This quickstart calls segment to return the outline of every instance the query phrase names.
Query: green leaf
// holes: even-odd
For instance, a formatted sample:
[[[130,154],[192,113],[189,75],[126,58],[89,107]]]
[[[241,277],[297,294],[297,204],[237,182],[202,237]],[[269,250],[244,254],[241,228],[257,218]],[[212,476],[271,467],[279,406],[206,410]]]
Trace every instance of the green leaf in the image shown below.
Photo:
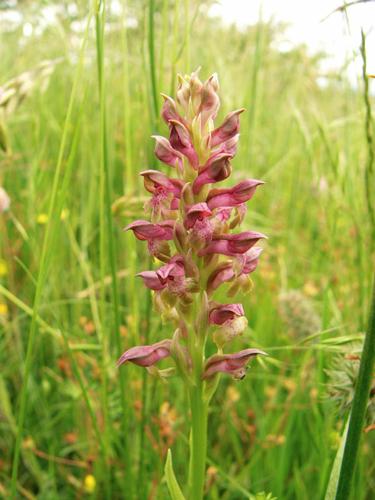
[[[174,473],[173,469],[172,458],[172,454],[170,449],[168,449],[167,458],[165,466],[165,475],[170,495],[173,500],[186,500],[179,486]]]
[[[335,458],[332,468],[329,481],[326,492],[325,500],[334,500],[336,496],[338,482],[343,456],[347,435],[349,424],[349,418],[346,424],[340,441],[340,445]]]

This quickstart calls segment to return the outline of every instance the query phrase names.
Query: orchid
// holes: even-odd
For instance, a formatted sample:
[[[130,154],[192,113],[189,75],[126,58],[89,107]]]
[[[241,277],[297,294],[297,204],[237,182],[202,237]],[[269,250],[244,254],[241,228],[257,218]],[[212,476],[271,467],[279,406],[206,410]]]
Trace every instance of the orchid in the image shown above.
[[[233,187],[214,187],[217,183],[225,181],[232,173],[232,161],[238,146],[241,108],[228,114],[221,125],[215,128],[214,121],[220,105],[217,76],[213,75],[202,84],[196,72],[179,79],[176,101],[163,94],[162,116],[169,129],[169,138],[155,136],[155,155],[165,165],[175,168],[173,178],[161,171],[147,170],[141,172],[145,188],[151,195],[151,201],[146,203],[145,209],[150,215],[150,220],[136,220],[124,229],[133,231],[136,239],[147,242],[149,252],[163,264],[158,269],[139,272],[138,276],[154,295],[154,306],[164,319],[173,323],[173,335],[152,345],[131,347],[119,358],[118,365],[130,363],[147,368],[151,374],[165,377],[176,371],[187,386],[190,402],[191,420],[189,499],[202,500],[205,475],[208,405],[217,387],[220,374],[227,374],[236,379],[243,379],[249,360],[266,353],[256,348],[247,348],[235,353],[224,353],[223,348],[246,331],[247,325],[244,308],[241,303],[221,304],[212,298],[218,288],[227,286],[227,296],[233,295],[239,291],[249,291],[252,287],[249,275],[255,271],[262,249],[256,245],[266,236],[256,231],[231,232],[243,222],[246,212],[246,202],[252,198],[263,181],[251,179],[244,180]],[[170,370],[161,370],[157,365],[166,358],[176,366]],[[217,346],[217,353],[206,359],[206,345],[210,342]]]

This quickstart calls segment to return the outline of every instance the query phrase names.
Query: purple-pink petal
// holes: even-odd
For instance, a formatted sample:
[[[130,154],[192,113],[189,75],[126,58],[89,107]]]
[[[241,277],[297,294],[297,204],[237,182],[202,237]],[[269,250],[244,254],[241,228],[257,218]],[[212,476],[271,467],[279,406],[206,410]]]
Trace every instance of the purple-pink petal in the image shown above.
[[[152,345],[136,346],[129,349],[122,354],[117,363],[118,367],[125,363],[130,362],[143,367],[148,367],[153,365],[162,359],[170,355],[171,341],[172,340],[166,339]]]
[[[175,101],[170,97],[164,94],[161,94],[164,99],[164,103],[163,104],[161,113],[162,117],[167,124],[168,125],[171,120],[176,120],[182,123],[183,123],[183,119],[180,115],[177,110],[177,107]]]
[[[257,187],[263,183],[262,181],[249,179],[243,181],[231,188],[217,188],[210,191],[207,197],[207,204],[211,210],[224,206],[233,207],[241,205],[252,198],[255,192]]]
[[[137,238],[137,239],[142,240],[163,240],[167,241],[173,239],[173,230],[175,222],[176,221],[170,220],[163,221],[158,224],[154,224],[144,220],[136,220],[124,228],[124,231],[132,230]]]
[[[232,157],[232,155],[228,153],[218,153],[209,158],[207,162],[201,169],[199,173],[192,186],[194,194],[198,194],[204,185],[206,184],[218,182],[224,180],[230,176],[231,172],[231,167],[230,160]]]
[[[209,293],[211,293],[215,290],[222,284],[225,282],[231,281],[235,276],[235,272],[234,272],[232,262],[226,262],[228,263],[223,263],[219,265],[217,269],[212,272],[207,282],[207,288]]]
[[[244,310],[242,304],[224,304],[216,307],[212,309],[209,314],[209,322],[212,324],[220,325],[224,324],[227,320],[232,320],[236,317],[244,316]]]
[[[182,167],[182,158],[181,154],[172,147],[169,141],[165,137],[159,136],[153,136],[156,142],[154,151],[157,158],[164,163],[173,167],[177,167],[181,169]]]
[[[139,273],[135,276],[141,277],[143,279],[145,286],[152,290],[156,291],[160,291],[166,287],[166,283],[163,283],[159,277],[159,276],[156,271],[144,271]]]
[[[251,231],[247,231],[236,234],[232,234],[214,235],[211,242],[206,247],[199,251],[198,255],[202,256],[216,253],[229,256],[234,256],[245,253],[261,239],[267,237],[261,233]]]
[[[211,134],[211,146],[214,147],[230,139],[234,136],[238,134],[240,122],[239,121],[239,116],[244,110],[244,108],[237,110],[230,113],[226,116],[221,126],[215,129]]]
[[[236,353],[210,356],[205,365],[203,376],[204,380],[210,378],[220,372],[229,374],[234,376],[237,378],[242,378],[245,374],[245,367],[250,360],[257,355],[266,355],[266,353],[258,349],[254,349],[249,348]]]

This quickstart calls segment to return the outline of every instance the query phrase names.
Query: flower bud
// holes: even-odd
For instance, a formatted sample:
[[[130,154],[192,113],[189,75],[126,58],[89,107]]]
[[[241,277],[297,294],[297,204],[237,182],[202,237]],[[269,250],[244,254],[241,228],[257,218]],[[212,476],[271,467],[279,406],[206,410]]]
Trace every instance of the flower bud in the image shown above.
[[[188,240],[187,233],[183,226],[180,222],[176,222],[174,229],[174,241],[178,252],[183,253],[186,247]]]
[[[194,169],[197,169],[199,164],[198,156],[196,152],[192,143],[190,135],[188,131],[183,124],[175,120],[170,120],[170,143],[173,148],[180,153],[187,157],[190,163]]]
[[[248,322],[246,316],[241,316],[228,320],[219,328],[214,332],[213,337],[214,342],[216,343],[218,347],[222,348],[225,343],[229,342],[238,336],[242,335],[248,326]]]
[[[174,100],[170,97],[163,93],[161,94],[164,100],[161,113],[162,117],[167,124],[168,125],[171,120],[176,120],[182,123],[184,122],[184,120],[180,115],[177,110],[177,106]]]
[[[199,336],[204,336],[208,326],[209,318],[209,304],[208,297],[206,292],[204,292],[201,304],[201,307],[199,312],[195,321],[195,330]]]
[[[220,100],[217,93],[219,87],[218,80],[216,73],[215,73],[204,83],[202,88],[201,95],[201,102],[199,111],[200,111],[202,118],[202,126],[210,119],[215,119],[218,110],[220,105]]]
[[[153,294],[153,302],[155,309],[161,316],[162,322],[165,323],[168,321],[175,322],[177,325],[179,321],[179,317],[174,305],[171,304],[170,301],[166,300],[166,295],[169,293],[166,289],[158,293]],[[174,302],[176,302],[175,296],[174,298]]]
[[[186,112],[189,105],[190,95],[190,86],[188,82],[180,75],[178,75],[179,84],[177,89],[176,98],[178,103],[183,109]]]
[[[194,195],[192,191],[192,187],[190,182],[186,183],[182,191],[182,197],[183,201],[186,206],[189,206],[194,204]]]
[[[181,344],[180,340],[182,335],[179,329],[177,329],[174,334],[172,339],[171,348],[171,355],[175,362],[178,369],[182,372],[184,376],[188,376],[191,369],[192,362],[186,347]]]

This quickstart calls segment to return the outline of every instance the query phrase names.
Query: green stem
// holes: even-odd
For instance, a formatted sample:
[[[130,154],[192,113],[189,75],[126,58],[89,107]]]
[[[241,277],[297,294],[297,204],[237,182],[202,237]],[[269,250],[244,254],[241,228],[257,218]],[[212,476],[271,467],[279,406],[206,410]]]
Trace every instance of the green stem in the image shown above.
[[[190,458],[190,476],[189,480],[190,500],[201,500],[203,496],[205,477],[206,460],[207,450],[207,418],[208,412],[207,404],[204,398],[203,391],[203,385],[202,382],[192,387],[189,394],[190,399],[191,415],[192,420],[191,425]]]
[[[372,301],[369,323],[362,352],[359,374],[357,383],[350,417],[348,433],[341,468],[336,496],[336,500],[344,500],[348,499],[350,494],[352,481],[355,469],[356,460],[368,402],[375,359],[375,280],[374,278]]]
[[[205,478],[205,474],[207,450],[207,429],[208,403],[204,391],[205,387],[202,378],[204,355],[204,343],[198,337],[196,344],[193,348],[195,383],[189,389],[189,395],[191,414],[190,456],[189,473],[189,500],[201,500],[203,497]]]

